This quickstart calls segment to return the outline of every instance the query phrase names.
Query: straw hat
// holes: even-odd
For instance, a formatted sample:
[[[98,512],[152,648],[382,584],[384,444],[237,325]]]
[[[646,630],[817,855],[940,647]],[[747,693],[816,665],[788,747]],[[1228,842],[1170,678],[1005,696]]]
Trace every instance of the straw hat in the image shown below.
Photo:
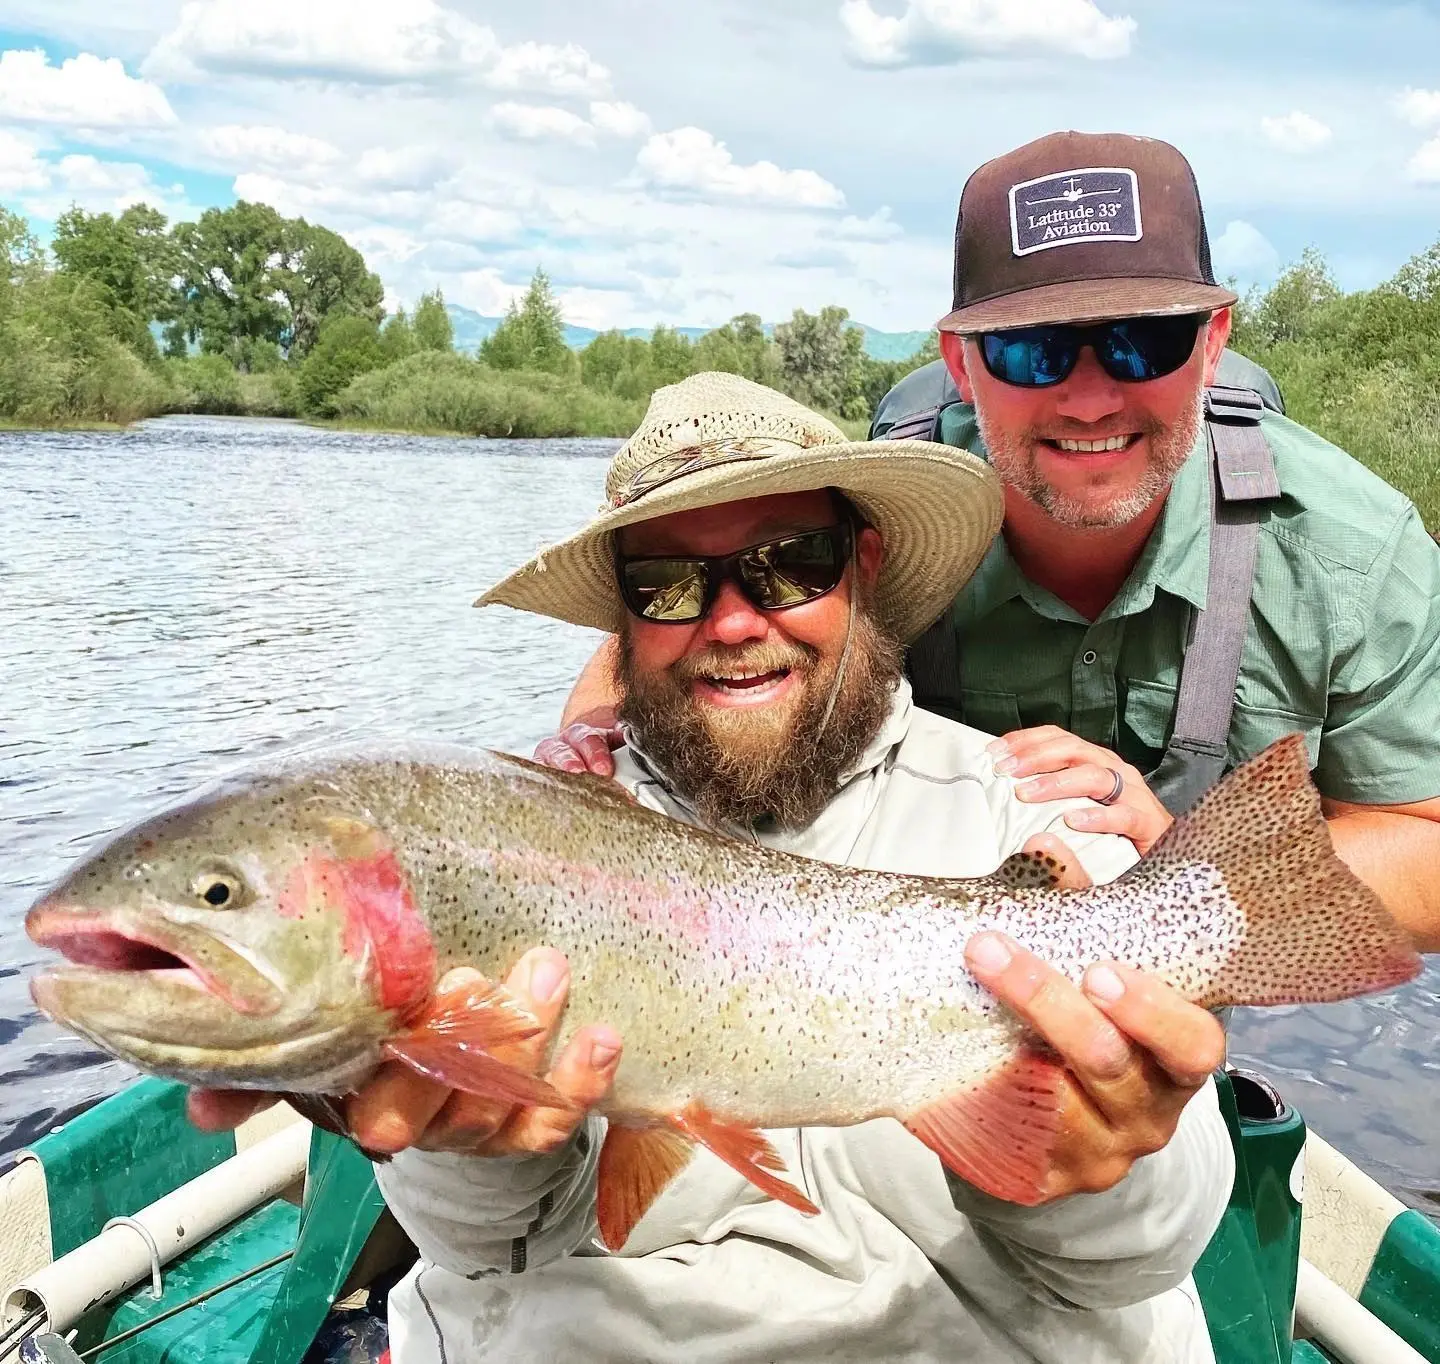
[[[877,606],[905,640],[916,637],[942,613],[979,564],[1001,523],[1003,506],[999,481],[984,460],[939,443],[912,440],[851,441],[830,421],[777,391],[728,373],[701,373],[655,392],[640,427],[614,456],[606,478],[606,503],[583,531],[545,550],[482,595],[474,605],[505,604],[616,634],[626,614],[615,579],[611,535],[624,526],[700,507],[770,495],[837,487],[882,535],[885,557],[877,586]]]

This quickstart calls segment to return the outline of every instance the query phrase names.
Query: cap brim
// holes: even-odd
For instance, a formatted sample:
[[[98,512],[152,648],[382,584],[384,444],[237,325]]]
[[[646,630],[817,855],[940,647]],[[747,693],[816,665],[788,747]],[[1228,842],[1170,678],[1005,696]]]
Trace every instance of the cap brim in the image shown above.
[[[1215,310],[1235,304],[1237,296],[1233,291],[1217,286],[1176,279],[1118,277],[1087,279],[1046,285],[979,302],[953,311],[936,324],[940,330],[969,334],[1041,325],[1088,323],[1122,317],[1171,315]]]
[[[979,564],[1000,526],[1004,503],[997,476],[982,459],[963,451],[935,443],[905,440],[823,445],[791,455],[708,468],[685,476],[621,508],[605,511],[580,533],[545,550],[482,595],[474,605],[503,604],[615,633],[625,617],[615,580],[610,537],[619,527],[684,510],[773,494],[836,487],[846,494],[880,533],[886,548],[877,590],[877,604],[902,639],[912,639],[939,617]]]

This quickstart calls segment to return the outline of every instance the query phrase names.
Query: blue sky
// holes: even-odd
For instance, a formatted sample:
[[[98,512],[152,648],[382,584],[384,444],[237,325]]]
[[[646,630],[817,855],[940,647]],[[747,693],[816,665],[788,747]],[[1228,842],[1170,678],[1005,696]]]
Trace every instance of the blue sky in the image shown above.
[[[1195,164],[1220,271],[1262,284],[1310,244],[1324,252],[1345,287],[1372,286],[1440,236],[1440,0],[1395,4],[1366,0],[1210,0],[688,0],[267,0],[6,0],[0,39],[0,201],[28,215],[41,232],[72,201],[97,211],[145,199],[178,218],[245,196],[338,229],[362,249],[397,302],[439,285],[451,300],[493,314],[543,265],[557,285],[569,320],[584,325],[716,324],[746,309],[771,318],[833,302],[885,330],[926,327],[947,309],[954,207],[967,172],[989,157],[1056,128],[1127,131],[1168,138]]]

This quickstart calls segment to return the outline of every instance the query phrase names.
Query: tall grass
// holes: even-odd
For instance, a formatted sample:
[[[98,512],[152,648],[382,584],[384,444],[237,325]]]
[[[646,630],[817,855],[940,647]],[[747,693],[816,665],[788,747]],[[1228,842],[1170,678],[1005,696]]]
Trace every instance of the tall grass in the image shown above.
[[[627,399],[586,387],[575,380],[533,371],[492,369],[460,355],[426,352],[356,378],[332,403],[341,424],[392,430],[450,433],[492,437],[626,436],[639,424],[645,405],[642,400]]]

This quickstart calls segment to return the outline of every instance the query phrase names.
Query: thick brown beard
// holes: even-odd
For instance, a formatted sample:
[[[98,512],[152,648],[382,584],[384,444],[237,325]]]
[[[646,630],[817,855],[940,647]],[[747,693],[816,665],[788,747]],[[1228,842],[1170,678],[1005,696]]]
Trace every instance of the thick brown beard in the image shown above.
[[[1040,437],[1033,428],[1014,434],[1000,430],[977,405],[977,421],[992,466],[1003,482],[1019,491],[1059,524],[1076,529],[1108,529],[1126,525],[1140,515],[1165,493],[1192,451],[1203,420],[1203,394],[1171,425],[1147,417],[1138,423],[1138,429],[1149,438],[1150,455],[1149,464],[1134,488],[1116,495],[1106,506],[1097,510],[1061,493],[1042,477],[1034,451]]]
[[[838,662],[818,673],[816,651],[800,645],[717,647],[649,677],[637,672],[627,631],[622,633],[616,672],[624,698],[619,713],[647,757],[657,763],[676,790],[710,826],[750,828],[767,819],[791,831],[809,826],[838,790],[840,778],[861,756],[885,721],[902,672],[902,645],[866,605],[857,604],[851,652],[828,725],[824,717]],[[802,672],[805,691],[797,712],[785,706],[723,712],[699,705],[690,687],[696,674],[738,665],[766,671],[783,667]]]

